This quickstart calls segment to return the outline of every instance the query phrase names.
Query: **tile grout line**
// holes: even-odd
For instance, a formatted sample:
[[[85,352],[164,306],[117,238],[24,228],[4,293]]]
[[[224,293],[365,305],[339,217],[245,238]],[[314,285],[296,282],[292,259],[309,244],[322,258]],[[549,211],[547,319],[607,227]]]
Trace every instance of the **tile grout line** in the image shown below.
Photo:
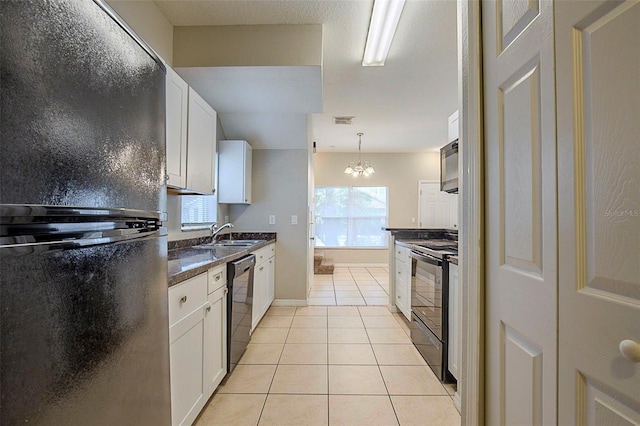
[[[329,379],[330,381],[329,362],[329,344],[328,333],[329,325],[328,327],[329,317],[329,307],[327,307],[327,322],[326,335],[327,339],[326,352],[327,378],[326,376],[327,382],[327,425],[330,425],[330,397],[329,399],[330,391],[330,386]],[[337,304],[337,295],[336,297],[336,306]],[[335,286],[334,288],[334,296],[335,294]]]
[[[336,306],[337,304],[337,295],[335,285],[335,280],[333,274],[331,275],[332,279],[333,288],[334,302]],[[328,317],[328,313],[327,311],[327,315]]]
[[[361,289],[360,290],[360,286],[355,278],[352,273],[351,268],[349,268],[349,272],[351,275],[355,283],[359,293],[360,293],[360,297],[361,297],[365,304],[364,306],[368,306],[366,299],[365,299]]]
[[[397,424],[400,425],[399,419],[388,389],[387,384],[385,380],[378,360],[370,338],[368,330],[364,322],[360,311],[361,320],[365,326],[365,332],[370,343],[371,349],[373,353],[376,364],[386,390],[389,401],[392,407]]]
[[[280,360],[284,351],[289,334],[291,330],[291,326],[293,321],[293,317],[292,320],[287,332],[287,336],[285,338],[285,342],[282,349],[280,356],[276,365],[276,369],[275,369],[271,380],[267,392],[264,403],[259,416],[257,425],[259,424],[265,408],[266,406],[267,401],[269,397],[271,388],[280,364]],[[295,312],[294,313],[294,319],[295,317],[295,313],[297,311],[297,307]]]

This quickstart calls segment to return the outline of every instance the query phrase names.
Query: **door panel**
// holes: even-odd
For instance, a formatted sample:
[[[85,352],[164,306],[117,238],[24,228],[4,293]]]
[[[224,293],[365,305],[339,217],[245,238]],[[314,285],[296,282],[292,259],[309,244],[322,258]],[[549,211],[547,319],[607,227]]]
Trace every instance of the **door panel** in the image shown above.
[[[555,424],[557,420],[556,358],[557,354],[556,193],[555,95],[553,62],[552,3],[548,1],[535,2],[517,1],[483,2],[483,32],[485,113],[486,267],[486,424],[497,425]]]
[[[501,404],[504,408],[504,425],[539,425],[542,414],[542,350],[534,343],[510,327],[504,326],[502,330],[503,338],[502,366],[503,388],[510,391],[504,393],[504,399]],[[517,392],[512,392],[513,388],[522,390]]]
[[[497,25],[498,54],[508,47],[523,31],[533,20],[537,18],[540,12],[540,2],[535,0],[506,0],[508,1],[499,0],[496,4],[498,20]]]
[[[640,192],[640,145],[637,138],[640,133],[640,34],[640,2],[556,2],[556,53],[558,88],[558,120],[559,168],[560,282],[559,419],[560,423],[581,424],[640,424],[640,364],[629,361],[620,354],[618,347],[622,340],[629,339],[640,342]]]
[[[541,151],[540,130],[540,106],[541,98],[539,57],[536,56],[533,60],[527,63],[499,88],[498,96],[499,114],[499,134],[501,166],[501,220],[503,227],[501,238],[501,264],[516,269],[531,271],[540,277],[542,270],[542,247],[541,198],[542,188],[540,155]]]

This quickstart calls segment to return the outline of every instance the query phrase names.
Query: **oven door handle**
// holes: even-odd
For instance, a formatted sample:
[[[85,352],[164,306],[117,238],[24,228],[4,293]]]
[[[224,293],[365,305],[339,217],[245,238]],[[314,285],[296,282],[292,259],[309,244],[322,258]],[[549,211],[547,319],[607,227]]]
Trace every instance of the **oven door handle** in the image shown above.
[[[442,265],[442,261],[439,260],[430,256],[426,256],[418,253],[414,251],[411,251],[411,257],[417,260],[425,262],[433,265],[440,266]]]

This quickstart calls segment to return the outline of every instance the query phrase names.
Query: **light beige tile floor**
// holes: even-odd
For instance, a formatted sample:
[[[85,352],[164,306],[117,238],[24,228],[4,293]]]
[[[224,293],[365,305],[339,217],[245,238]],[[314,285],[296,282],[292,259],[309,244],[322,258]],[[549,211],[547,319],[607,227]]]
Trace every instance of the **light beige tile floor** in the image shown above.
[[[442,385],[414,348],[408,337],[408,324],[403,316],[390,313],[386,307],[352,306],[310,306],[305,308],[284,309],[272,307],[255,331],[247,351],[225,384],[220,386],[197,421],[197,426],[220,425],[353,425],[460,425],[460,416],[452,401],[453,387]],[[276,322],[264,320],[275,316],[286,318]]]
[[[389,301],[389,285],[388,268],[384,267],[336,267],[333,275],[315,275],[309,296],[309,304],[321,306],[349,305],[354,306],[387,306]]]

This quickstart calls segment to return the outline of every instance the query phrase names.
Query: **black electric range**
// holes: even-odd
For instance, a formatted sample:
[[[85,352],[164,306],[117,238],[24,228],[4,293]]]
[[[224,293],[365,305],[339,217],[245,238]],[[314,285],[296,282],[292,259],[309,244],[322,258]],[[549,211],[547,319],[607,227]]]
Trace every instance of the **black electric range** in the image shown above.
[[[455,380],[448,371],[447,358],[448,324],[448,264],[446,260],[447,256],[456,255],[458,251],[457,241],[447,240],[431,240],[421,243],[413,244],[411,253],[413,273],[411,279],[411,309],[412,313],[411,328],[411,340],[439,379],[443,382],[450,382]]]

